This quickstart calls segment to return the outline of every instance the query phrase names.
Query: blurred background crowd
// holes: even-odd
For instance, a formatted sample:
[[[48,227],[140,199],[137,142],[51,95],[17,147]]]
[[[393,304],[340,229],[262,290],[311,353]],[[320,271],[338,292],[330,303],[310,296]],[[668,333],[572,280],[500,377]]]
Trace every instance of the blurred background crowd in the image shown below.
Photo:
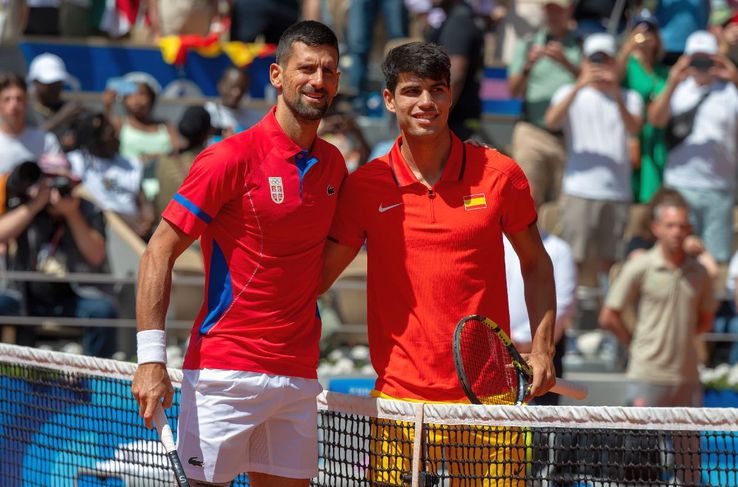
[[[181,46],[204,47],[223,42],[274,44],[287,26],[302,18],[320,20],[335,29],[341,46],[341,91],[321,126],[319,134],[342,150],[349,172],[388,151],[398,133],[382,102],[381,59],[390,47],[418,38],[441,44],[450,55],[453,107],[449,125],[461,139],[475,138],[513,157],[529,177],[546,246],[554,261],[559,303],[558,365],[570,371],[622,371],[629,357],[627,340],[619,340],[610,320],[597,318],[624,262],[646,253],[655,243],[653,208],[669,197],[688,207],[692,230],[683,240],[684,250],[699,261],[709,277],[716,310],[706,341],[678,343],[678,347],[696,347],[697,358],[706,365],[738,362],[738,318],[735,305],[738,271],[735,202],[738,158],[738,3],[733,0],[10,0],[0,1],[0,172],[0,247],[9,277],[0,293],[0,313],[10,325],[12,316],[109,320],[133,318],[114,280],[64,279],[66,275],[110,274],[113,261],[123,258],[110,250],[112,233],[127,232],[144,245],[199,150],[257,123],[275,100],[269,86],[254,86],[253,72],[236,62],[208,75],[218,94],[206,95],[180,66],[178,90],[170,90],[145,69],[108,78],[103,89],[85,90],[71,68],[76,59],[23,48],[27,43],[93,45],[112,43],[127,50],[163,48],[173,38]],[[365,305],[361,283],[366,274],[360,258],[333,290],[321,299],[325,328],[323,373],[369,373],[364,342]],[[129,358],[120,336],[134,332],[107,326],[88,326],[66,348],[93,355]],[[523,350],[530,339],[515,262],[507,262],[514,339]],[[40,320],[4,330],[3,340],[28,345],[62,344]],[[633,333],[642,315],[637,312],[625,323]],[[669,341],[668,326],[651,339]],[[53,277],[34,281],[26,272]]]

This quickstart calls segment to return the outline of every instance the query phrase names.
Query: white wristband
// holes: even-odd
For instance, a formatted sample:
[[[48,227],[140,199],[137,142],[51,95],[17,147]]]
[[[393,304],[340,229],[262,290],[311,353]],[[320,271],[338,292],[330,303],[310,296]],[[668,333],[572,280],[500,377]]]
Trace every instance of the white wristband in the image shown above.
[[[137,360],[138,364],[157,362],[167,364],[166,345],[166,331],[156,329],[142,331],[137,333]]]

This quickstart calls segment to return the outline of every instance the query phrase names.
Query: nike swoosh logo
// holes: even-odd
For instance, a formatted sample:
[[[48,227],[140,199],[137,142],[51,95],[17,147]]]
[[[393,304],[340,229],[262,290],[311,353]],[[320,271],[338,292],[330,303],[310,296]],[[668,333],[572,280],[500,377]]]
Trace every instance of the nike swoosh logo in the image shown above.
[[[383,213],[391,209],[402,205],[402,203],[398,203],[393,205],[387,206],[385,207],[380,203],[378,210],[381,213]]]

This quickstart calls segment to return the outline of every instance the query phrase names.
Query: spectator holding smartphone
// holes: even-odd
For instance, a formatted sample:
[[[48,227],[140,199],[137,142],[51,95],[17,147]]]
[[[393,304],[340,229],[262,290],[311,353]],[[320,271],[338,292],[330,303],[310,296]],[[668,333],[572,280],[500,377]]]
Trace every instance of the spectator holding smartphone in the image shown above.
[[[561,205],[562,238],[570,244],[576,262],[579,266],[588,261],[596,261],[599,269],[605,276],[618,256],[617,244],[621,240],[627,221],[631,196],[631,161],[627,148],[628,138],[639,133],[642,123],[643,102],[636,92],[620,87],[615,68],[616,47],[614,38],[606,33],[591,34],[585,41],[583,49],[586,58],[576,83],[563,86],[554,95],[544,119],[550,130],[563,130],[568,156],[564,172]]]
[[[662,61],[664,54],[656,18],[647,13],[634,18],[632,30],[617,57],[617,71],[623,87],[636,91],[644,101],[645,107],[643,115],[645,120],[649,102],[662,90],[667,78],[669,69]],[[663,129],[658,129],[646,122],[638,136],[630,138],[629,145],[631,158],[634,165],[632,183],[634,200],[641,203],[646,203],[662,185],[663,172],[666,161],[667,151]]]
[[[530,39],[518,41],[509,69],[508,87],[512,96],[524,98],[522,119],[515,126],[512,138],[512,158],[518,162],[535,189],[533,196],[537,205],[558,198],[565,157],[561,131],[549,129],[545,124],[544,116],[553,95],[561,86],[575,82],[578,75],[581,58],[580,44],[571,26],[572,22],[573,2],[569,0],[545,0],[545,26]]]
[[[86,112],[81,103],[71,100],[65,100],[62,95],[65,83],[69,82],[70,76],[66,69],[65,63],[59,56],[49,53],[44,53],[35,57],[30,65],[28,76],[28,82],[33,84],[33,101],[31,107],[31,116],[38,127],[42,130],[51,132],[57,136],[65,153],[74,149],[77,143],[72,126]]]
[[[120,141],[120,151],[123,156],[130,158],[138,158],[147,166],[161,156],[175,152],[178,148],[178,138],[173,127],[167,122],[156,119],[153,115],[154,108],[159,88],[151,77],[143,73],[130,73],[124,77],[111,80],[103,96],[104,111],[115,127]],[[116,117],[112,116],[113,105],[120,96],[126,113],[123,117]]]
[[[665,184],[679,191],[687,200],[691,208],[691,217],[695,232],[702,238],[708,251],[720,262],[727,262],[731,257],[733,209],[738,163],[738,69],[722,54],[718,53],[718,41],[714,35],[705,31],[699,31],[690,35],[686,42],[685,52],[671,69],[664,89],[654,101],[648,112],[649,121],[656,127],[665,127],[669,150],[664,177]]]

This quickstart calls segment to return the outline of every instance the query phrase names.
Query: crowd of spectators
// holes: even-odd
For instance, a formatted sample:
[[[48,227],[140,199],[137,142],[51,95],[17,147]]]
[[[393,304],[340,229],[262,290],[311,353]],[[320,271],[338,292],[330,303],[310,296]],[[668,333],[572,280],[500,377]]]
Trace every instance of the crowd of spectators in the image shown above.
[[[727,275],[728,298],[715,321],[717,331],[738,331],[733,295],[738,274],[738,257],[727,267],[735,246],[733,233],[738,154],[738,5],[731,0],[576,1],[572,0],[307,0],[301,1],[249,0],[151,0],[139,2],[86,0],[0,1],[0,172],[6,174],[2,181],[0,241],[9,269],[45,272],[106,272],[104,211],[116,214],[140,237],[147,240],[194,158],[204,147],[258,123],[266,108],[244,103],[251,82],[245,70],[231,67],[218,75],[218,98],[187,107],[178,120],[157,116],[158,81],[139,71],[109,80],[99,103],[86,106],[67,97],[63,89],[70,79],[63,59],[47,53],[25,61],[18,47],[23,34],[74,36],[103,35],[153,40],[165,35],[219,35],[233,40],[274,42],[285,28],[302,16],[326,22],[337,31],[342,51],[342,91],[320,127],[320,134],[341,149],[350,172],[390,147],[391,138],[372,145],[361,121],[378,115],[391,123],[381,104],[381,82],[375,70],[384,46],[419,37],[441,44],[450,54],[453,104],[449,126],[462,138],[482,138],[480,89],[483,68],[490,63],[507,67],[509,94],[524,101],[509,146],[497,148],[512,155],[527,175],[538,207],[558,206],[557,236],[543,234],[557,269],[562,331],[571,320],[576,286],[592,268],[604,301],[615,263],[643,257],[658,240],[651,210],[644,222],[632,223],[632,204],[656,202],[671,190],[683,198],[690,218],[691,234],[684,237],[685,252],[702,266],[713,280]],[[28,283],[6,289],[0,297],[0,314],[116,317],[116,299],[102,287],[67,286],[50,293]],[[108,355],[113,351],[110,332],[92,328],[85,333],[86,353]],[[511,298],[511,312],[521,324],[528,319]],[[32,343],[28,327],[19,330],[19,342]],[[623,242],[627,226],[639,229],[631,242]],[[621,292],[607,301],[613,306],[627,301]],[[738,344],[727,354],[738,361]],[[513,337],[525,348],[525,333]],[[510,275],[511,297],[515,292],[515,275]]]

